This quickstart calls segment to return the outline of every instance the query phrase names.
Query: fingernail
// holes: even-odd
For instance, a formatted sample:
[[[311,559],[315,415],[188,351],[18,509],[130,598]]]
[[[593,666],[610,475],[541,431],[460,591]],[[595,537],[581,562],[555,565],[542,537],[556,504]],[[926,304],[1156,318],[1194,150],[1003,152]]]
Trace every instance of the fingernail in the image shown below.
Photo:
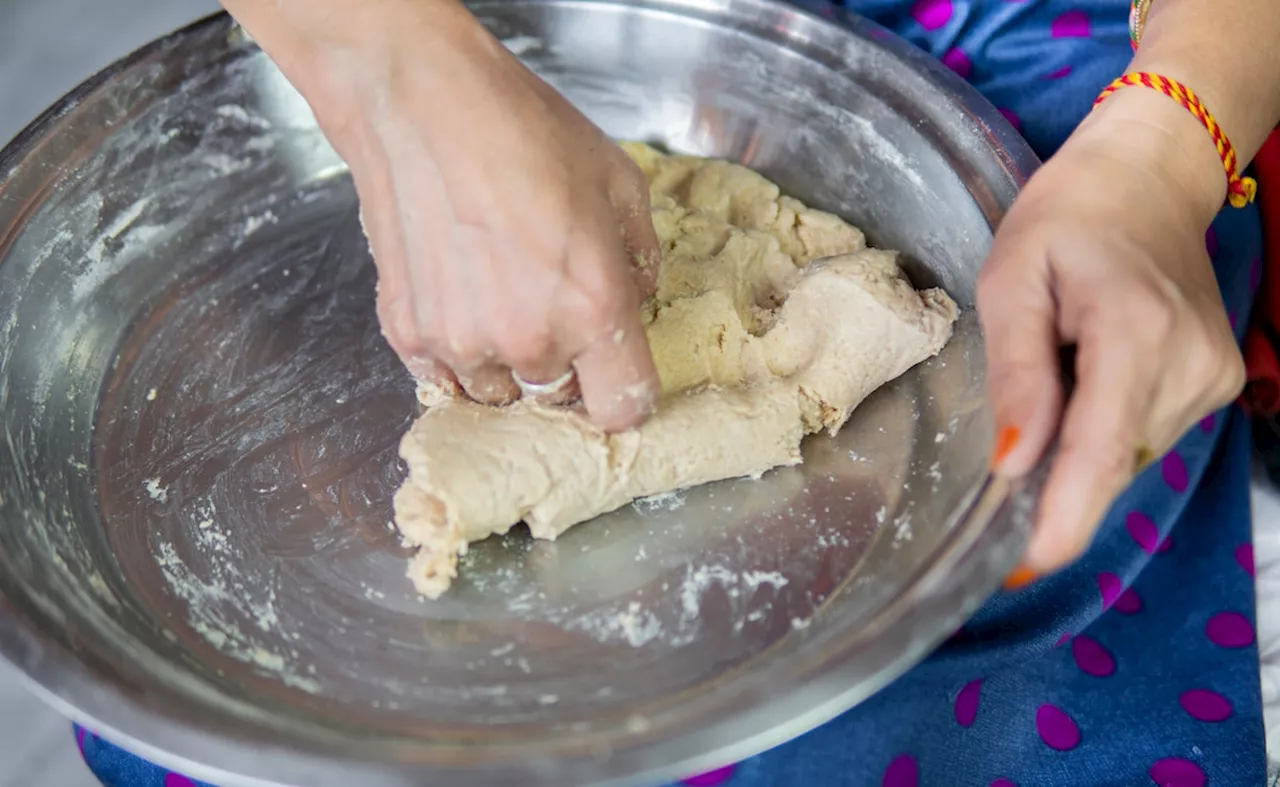
[[[1018,565],[1008,576],[1005,580],[1003,586],[1006,592],[1013,592],[1021,589],[1038,579],[1038,574],[1032,570],[1023,565]]]
[[[1007,426],[999,430],[991,462],[993,467],[998,467],[1005,461],[1017,445],[1021,437],[1020,429],[1015,426]]]

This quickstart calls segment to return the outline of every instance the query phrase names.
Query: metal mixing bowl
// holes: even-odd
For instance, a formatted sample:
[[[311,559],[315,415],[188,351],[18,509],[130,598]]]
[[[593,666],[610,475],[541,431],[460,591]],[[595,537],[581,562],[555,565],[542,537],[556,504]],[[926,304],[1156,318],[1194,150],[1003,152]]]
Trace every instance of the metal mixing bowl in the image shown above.
[[[545,544],[516,533],[475,548],[446,599],[424,604],[404,577],[406,555],[388,524],[390,495],[402,477],[394,446],[414,412],[411,383],[379,336],[373,309],[374,272],[350,217],[351,181],[302,102],[263,54],[225,17],[214,17],[147,47],[78,88],[0,153],[0,650],[58,708],[140,754],[219,785],[635,785],[677,778],[752,754],[824,722],[884,686],[949,634],[997,586],[1025,539],[1026,502],[985,475],[990,426],[984,400],[982,342],[970,310],[943,354],[875,395],[837,438],[808,442],[805,465],[754,480],[721,483],[626,508]],[[880,29],[851,18],[847,27],[772,0],[486,0],[472,5],[485,24],[611,134],[746,162],[804,200],[853,220],[879,245],[905,250],[918,284],[941,284],[967,306],[994,226],[1036,160],[994,109],[938,65]]]

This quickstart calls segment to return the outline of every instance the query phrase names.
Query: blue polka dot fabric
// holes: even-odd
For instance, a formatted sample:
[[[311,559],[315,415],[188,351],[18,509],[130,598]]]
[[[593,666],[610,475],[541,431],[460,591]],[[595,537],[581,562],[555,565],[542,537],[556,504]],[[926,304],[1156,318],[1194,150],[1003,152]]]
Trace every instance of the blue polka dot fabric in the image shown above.
[[[1265,783],[1265,752],[1255,631],[1249,498],[1250,442],[1246,418],[1234,408],[1208,416],[1136,482],[1110,512],[1088,554],[1073,567],[1013,594],[996,596],[946,644],[909,674],[843,716],[783,746],[735,765],[683,781],[693,787],[916,787],[920,785],[1012,787],[1155,785],[1162,787],[1251,787]],[[847,7],[895,31],[940,59],[994,103],[1042,156],[1051,155],[1086,114],[1099,90],[1123,71],[1130,56],[1125,0],[851,0]],[[1261,229],[1255,208],[1225,212],[1205,238],[1234,327],[1242,335],[1261,274]],[[187,787],[198,783],[140,760],[89,733],[77,732],[89,766],[108,787]]]
[[[1016,593],[997,596],[928,660],[865,703],[809,734],[755,758],[682,782],[697,787],[826,787],[830,785],[1040,787],[1076,785],[1249,786],[1266,784],[1266,760],[1254,618],[1253,558],[1248,490],[1251,455],[1248,422],[1232,408],[1206,418],[1139,479],[1109,513],[1090,551],[1073,567]],[[1127,30],[1128,3],[1121,0],[849,0],[846,7],[887,26],[933,54],[990,99],[1043,157],[1051,156],[1085,115],[1101,88],[1123,72],[1132,53]],[[1242,338],[1263,268],[1260,218],[1253,208],[1223,212],[1205,238],[1237,338]]]

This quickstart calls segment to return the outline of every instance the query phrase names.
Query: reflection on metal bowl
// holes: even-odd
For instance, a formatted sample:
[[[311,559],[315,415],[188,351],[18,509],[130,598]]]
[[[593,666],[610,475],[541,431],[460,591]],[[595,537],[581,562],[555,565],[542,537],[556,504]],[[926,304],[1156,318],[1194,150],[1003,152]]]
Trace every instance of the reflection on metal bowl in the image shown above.
[[[380,337],[373,310],[374,273],[351,216],[351,181],[299,98],[262,53],[225,17],[214,17],[154,44],[84,84],[0,154],[0,649],[57,706],[145,756],[221,785],[569,785],[653,783],[717,766],[783,741],[854,705],[924,656],[994,589],[1026,536],[1018,500],[985,476],[990,424],[983,396],[983,344],[970,309],[944,354],[876,394],[837,438],[810,441],[804,466],[639,503],[543,544],[517,532],[475,547],[453,592],[435,604],[416,598],[403,574],[406,556],[389,526],[391,493],[402,478],[394,447],[413,414],[412,384]],[[472,7],[494,32],[611,134],[745,162],[800,198],[863,226],[876,245],[905,250],[917,284],[941,284],[966,306],[995,223],[1036,161],[1004,121],[967,86],[883,31],[851,18],[845,27],[773,0],[487,0]]]

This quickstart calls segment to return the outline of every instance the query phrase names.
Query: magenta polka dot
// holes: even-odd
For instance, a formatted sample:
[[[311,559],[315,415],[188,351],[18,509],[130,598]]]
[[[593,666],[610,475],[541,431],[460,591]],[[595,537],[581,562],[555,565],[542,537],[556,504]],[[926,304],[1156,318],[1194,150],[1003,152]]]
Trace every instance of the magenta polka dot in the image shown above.
[[[1038,708],[1036,716],[1036,726],[1038,734],[1045,743],[1052,748],[1061,751],[1068,751],[1075,748],[1080,742],[1080,730],[1074,721],[1065,711],[1051,704],[1044,704]]]
[[[736,770],[736,766],[732,765],[687,779],[682,783],[690,787],[716,787],[730,781]]]
[[[1244,648],[1254,643],[1254,631],[1248,619],[1240,613],[1229,611],[1219,613],[1210,618],[1206,626],[1206,634],[1213,643],[1225,648]]]
[[[1252,544],[1245,543],[1239,546],[1235,551],[1235,558],[1237,562],[1251,577],[1255,575],[1255,567],[1254,552]]]
[[[1201,420],[1199,425],[1202,432],[1207,434],[1212,432],[1216,424],[1216,414],[1211,413]]]
[[[1100,643],[1088,636],[1081,634],[1072,640],[1072,653],[1076,663],[1080,670],[1089,675],[1097,677],[1108,677],[1114,673],[1116,666],[1114,658]]]
[[[999,111],[1009,122],[1015,130],[1021,132],[1022,128],[1022,122],[1019,116],[1011,110],[1006,108],[1000,108]]]
[[[1231,716],[1233,712],[1232,704],[1222,695],[1209,690],[1199,689],[1193,689],[1182,694],[1179,701],[1184,710],[1195,719],[1207,722],[1222,722]]]
[[[1001,778],[991,782],[990,787],[1019,787],[1015,783],[1007,779]]]
[[[947,52],[942,58],[942,62],[958,75],[963,78],[968,79],[972,73],[973,64],[970,58],[965,52],[958,48],[954,48]]]
[[[87,756],[85,748],[87,733],[84,728],[77,727],[76,732],[77,744],[82,758],[87,760]]]
[[[1101,572],[1097,578],[1097,582],[1102,598],[1103,611],[1110,609],[1115,603],[1124,589],[1122,581],[1118,576],[1109,572]]]
[[[1062,635],[1057,641],[1054,646],[1055,648],[1060,647],[1070,641],[1074,636],[1071,632],[1067,632]]]
[[[1262,279],[1263,271],[1262,261],[1260,257],[1256,257],[1251,261],[1250,276],[1250,281],[1251,289],[1255,291],[1259,288]]]
[[[1208,255],[1212,258],[1216,258],[1219,255],[1220,247],[1217,233],[1215,228],[1211,226],[1207,230],[1205,234],[1205,244]]]
[[[934,31],[940,29],[950,21],[954,13],[953,5],[951,0],[917,0],[912,12],[914,18],[925,30]]]
[[[164,787],[199,787],[194,781],[184,776],[174,773],[168,773],[165,778]]]
[[[909,755],[902,755],[893,761],[886,770],[882,780],[882,787],[918,787],[919,781],[919,768],[916,759]]]
[[[1187,760],[1179,758],[1166,758],[1155,763],[1149,771],[1150,778],[1160,787],[1203,787],[1207,782],[1207,776],[1197,765]]]
[[[1173,541],[1171,536],[1166,536],[1166,538],[1161,542],[1157,548],[1157,554],[1165,552],[1169,550],[1173,547]]]
[[[1228,311],[1228,317],[1230,326],[1233,332],[1237,329],[1238,323],[1238,318],[1237,314],[1233,311]]]
[[[1126,528],[1130,535],[1142,550],[1149,554],[1155,554],[1159,543],[1159,535],[1158,528],[1153,519],[1141,512],[1133,511],[1126,516]]]
[[[1130,615],[1136,614],[1142,611],[1143,607],[1143,603],[1141,598],[1134,589],[1128,588],[1123,591],[1115,602],[1114,609],[1121,614]]]
[[[978,679],[970,682],[963,687],[957,696],[954,705],[954,714],[956,721],[960,726],[968,728],[974,723],[979,709],[982,680]]]
[[[1164,456],[1161,463],[1162,475],[1167,485],[1174,491],[1179,493],[1185,492],[1189,484],[1189,477],[1185,462],[1177,450],[1173,450]]]
[[[1082,38],[1089,37],[1091,33],[1091,26],[1088,16],[1081,10],[1071,10],[1061,15],[1054,20],[1051,27],[1052,37],[1057,38]]]
[[[1065,78],[1071,75],[1073,71],[1073,67],[1071,65],[1067,65],[1046,75],[1046,79],[1056,80]]]

